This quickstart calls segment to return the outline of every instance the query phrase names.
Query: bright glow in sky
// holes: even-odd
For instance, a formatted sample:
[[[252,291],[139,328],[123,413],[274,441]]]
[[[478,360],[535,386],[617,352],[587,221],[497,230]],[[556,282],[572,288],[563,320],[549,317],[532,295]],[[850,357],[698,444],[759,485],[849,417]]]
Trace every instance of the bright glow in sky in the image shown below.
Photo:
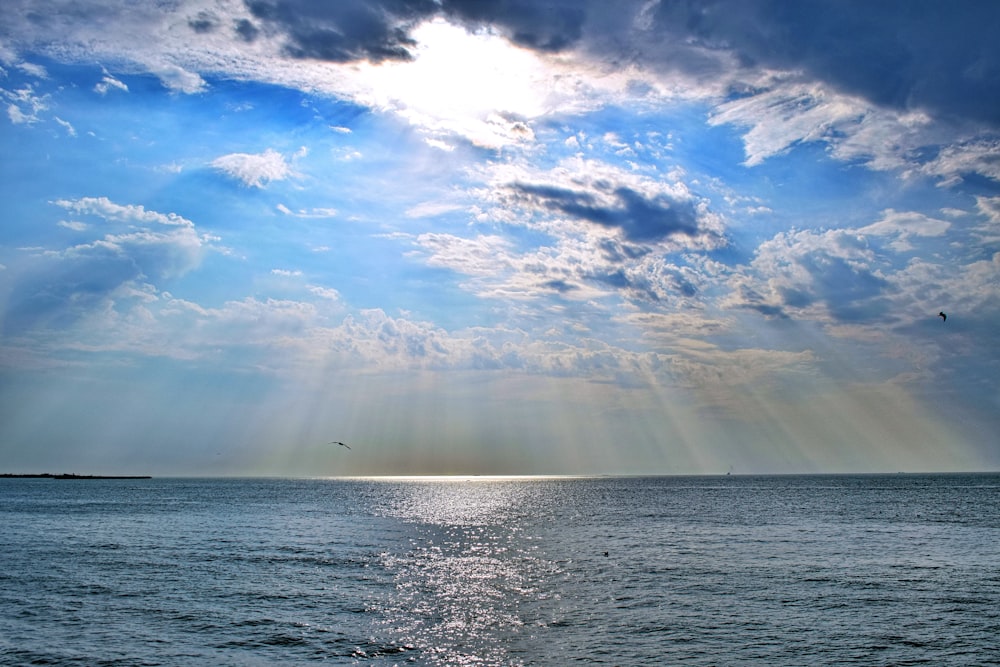
[[[416,41],[412,60],[375,64],[365,62],[357,65],[356,84],[371,87],[371,101],[378,109],[394,111],[414,125],[445,137],[455,134],[482,146],[496,148],[530,136],[529,125],[507,119],[511,115],[534,119],[544,114],[552,80],[543,61],[530,51],[514,48],[500,36],[492,34],[474,35],[460,27],[439,20],[422,24],[414,29],[412,35]]]
[[[0,471],[9,472],[326,475],[563,474],[983,470],[1000,468],[1000,80],[1000,5],[925,1],[780,3],[770,1],[498,3],[271,0],[134,3],[123,0],[11,0],[0,5],[0,197]]]

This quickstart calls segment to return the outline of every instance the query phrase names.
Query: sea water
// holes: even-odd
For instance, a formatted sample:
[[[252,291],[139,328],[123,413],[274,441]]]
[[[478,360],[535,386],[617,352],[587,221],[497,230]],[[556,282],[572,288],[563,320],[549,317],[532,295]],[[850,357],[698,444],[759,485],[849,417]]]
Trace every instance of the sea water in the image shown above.
[[[648,478],[228,479],[80,480],[0,479],[0,663],[60,665],[369,665],[1000,665],[1000,474],[968,475],[652,477]]]

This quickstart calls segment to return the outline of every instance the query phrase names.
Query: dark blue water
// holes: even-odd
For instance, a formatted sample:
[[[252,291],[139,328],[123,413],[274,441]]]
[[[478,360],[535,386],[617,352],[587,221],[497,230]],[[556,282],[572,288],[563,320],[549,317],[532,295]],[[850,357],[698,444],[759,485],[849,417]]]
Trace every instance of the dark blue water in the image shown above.
[[[0,479],[0,663],[12,665],[267,665],[275,664],[472,665],[1000,665],[1000,475],[883,476],[405,480],[101,480]]]

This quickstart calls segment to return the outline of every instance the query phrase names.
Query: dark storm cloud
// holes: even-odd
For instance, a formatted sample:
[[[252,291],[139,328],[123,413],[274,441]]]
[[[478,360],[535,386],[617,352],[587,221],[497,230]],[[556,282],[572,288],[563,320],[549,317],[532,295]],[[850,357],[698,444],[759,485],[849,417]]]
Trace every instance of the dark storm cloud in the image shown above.
[[[518,45],[543,51],[559,51],[572,45],[580,39],[585,16],[583,7],[576,2],[550,3],[510,0],[491,2],[483,0],[447,0],[439,3],[432,0],[394,0],[318,2],[314,0],[246,0],[246,5],[256,19],[287,33],[286,51],[294,57],[311,58],[342,62],[364,59],[374,61],[408,59],[415,44],[408,31],[419,21],[442,15],[471,29],[490,26]],[[246,39],[246,31],[239,32]]]
[[[593,193],[548,185],[521,183],[515,183],[510,188],[528,203],[605,227],[620,229],[626,239],[635,242],[652,242],[677,235],[692,236],[698,232],[698,219],[693,203],[688,201],[678,201],[662,196],[650,198],[626,186],[615,187],[608,193],[615,202],[610,204],[600,200]]]
[[[439,6],[431,0],[384,0],[380,2],[319,2],[307,0],[247,0],[246,5],[256,19],[287,33],[286,51],[294,57],[346,62],[365,59],[374,61],[410,59],[411,55],[409,50],[416,44],[407,31],[414,23],[435,13]]]
[[[685,39],[712,49],[732,49],[744,65],[804,71],[806,75],[881,105],[903,109],[923,109],[1000,125],[1000,3],[989,0],[948,3],[937,0],[839,0],[835,2],[789,2],[785,0],[700,0],[696,2],[660,2],[653,16],[654,32],[666,41]],[[655,60],[656,53],[647,42],[644,54]]]
[[[446,0],[441,4],[446,14],[472,27],[491,24],[514,43],[525,47],[546,51],[560,51],[573,45],[581,38],[586,17],[586,3],[573,1],[557,2],[536,2],[529,0]]]

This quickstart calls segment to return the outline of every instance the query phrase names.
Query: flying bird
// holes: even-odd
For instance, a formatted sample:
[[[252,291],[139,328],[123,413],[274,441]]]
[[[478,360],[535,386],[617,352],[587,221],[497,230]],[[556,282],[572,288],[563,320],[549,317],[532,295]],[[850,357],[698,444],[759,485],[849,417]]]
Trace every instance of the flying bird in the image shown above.
[[[947,318],[947,315],[943,312],[939,312],[938,316],[939,315],[942,319],[944,323],[945,322]]]
[[[346,444],[342,442],[336,441],[331,441],[331,442],[327,444],[333,444],[341,446],[346,448],[349,450],[352,448]]]

